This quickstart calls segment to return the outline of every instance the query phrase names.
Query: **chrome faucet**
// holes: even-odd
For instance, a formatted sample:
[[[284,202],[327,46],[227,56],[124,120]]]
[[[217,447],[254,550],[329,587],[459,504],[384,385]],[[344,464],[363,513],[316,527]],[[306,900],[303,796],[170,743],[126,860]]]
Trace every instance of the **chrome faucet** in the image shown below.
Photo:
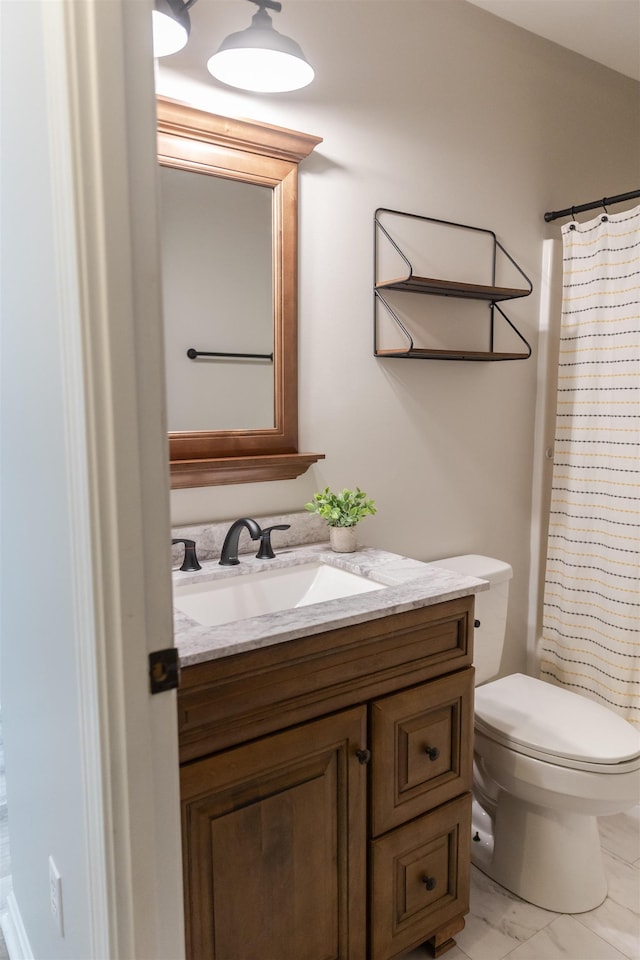
[[[252,540],[259,540],[262,535],[262,531],[259,525],[255,520],[248,518],[242,518],[235,521],[229,529],[225,538],[219,563],[221,565],[236,565],[239,563],[238,556],[238,544],[240,534],[243,528],[247,528]]]

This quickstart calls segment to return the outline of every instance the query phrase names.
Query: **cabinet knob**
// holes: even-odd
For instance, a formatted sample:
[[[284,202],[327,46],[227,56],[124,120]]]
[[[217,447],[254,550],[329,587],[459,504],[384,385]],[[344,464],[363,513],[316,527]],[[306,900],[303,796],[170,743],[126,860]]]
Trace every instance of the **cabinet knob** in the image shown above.
[[[440,750],[436,747],[428,747],[428,746],[424,748],[427,755],[432,762],[438,759],[440,755]]]
[[[371,757],[371,751],[365,748],[356,750],[356,756],[360,764],[366,764],[370,761]]]
[[[427,890],[430,891],[434,890],[437,884],[436,877],[428,876],[423,877],[423,881]]]

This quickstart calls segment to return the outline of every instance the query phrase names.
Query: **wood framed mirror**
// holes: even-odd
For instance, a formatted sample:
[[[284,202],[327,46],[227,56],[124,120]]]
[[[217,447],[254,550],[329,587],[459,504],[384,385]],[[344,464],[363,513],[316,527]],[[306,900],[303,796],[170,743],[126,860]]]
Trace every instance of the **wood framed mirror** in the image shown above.
[[[262,123],[218,116],[160,96],[157,100],[158,156],[160,167],[160,209],[171,486],[177,488],[295,478],[325,455],[298,452],[297,273],[298,165],[322,139]]]

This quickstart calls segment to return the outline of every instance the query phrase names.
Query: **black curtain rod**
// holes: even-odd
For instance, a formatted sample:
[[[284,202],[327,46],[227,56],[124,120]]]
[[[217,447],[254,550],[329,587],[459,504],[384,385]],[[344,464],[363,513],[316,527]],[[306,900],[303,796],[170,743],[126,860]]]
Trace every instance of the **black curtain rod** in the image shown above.
[[[640,190],[635,190],[629,192],[579,205],[574,206],[558,211],[546,212],[543,219],[548,222],[567,216],[575,216],[575,214],[638,198],[640,198]]]

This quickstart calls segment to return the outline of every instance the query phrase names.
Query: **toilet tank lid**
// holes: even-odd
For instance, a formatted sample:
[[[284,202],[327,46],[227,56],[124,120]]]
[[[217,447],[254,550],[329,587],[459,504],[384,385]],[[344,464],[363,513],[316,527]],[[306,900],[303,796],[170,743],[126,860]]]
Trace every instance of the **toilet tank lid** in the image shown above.
[[[430,564],[451,570],[463,575],[471,576],[488,581],[493,584],[511,579],[513,575],[513,569],[509,564],[503,561],[482,555],[468,554],[438,560]]]
[[[478,728],[489,734],[493,731],[499,740],[536,750],[549,756],[596,764],[616,764],[636,758],[640,753],[640,733],[622,717],[604,706],[562,687],[520,673],[489,682],[475,690],[475,713]]]

